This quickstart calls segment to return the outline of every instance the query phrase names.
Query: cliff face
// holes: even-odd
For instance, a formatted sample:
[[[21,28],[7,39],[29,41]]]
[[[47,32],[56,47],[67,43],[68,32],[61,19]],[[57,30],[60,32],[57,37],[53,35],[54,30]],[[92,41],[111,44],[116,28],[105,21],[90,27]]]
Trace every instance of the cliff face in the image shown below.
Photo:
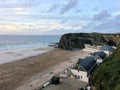
[[[115,45],[115,46],[119,44],[120,42],[120,34],[106,34],[92,33],[71,33],[67,34],[64,34],[61,38],[59,42],[58,47],[66,50],[71,50],[82,49],[86,46],[84,46],[85,44],[96,45],[105,45],[103,44],[110,45]]]
[[[58,47],[59,47],[66,50],[80,49],[84,48],[84,42],[83,44],[82,40],[79,39],[79,38],[72,34],[66,34],[62,36],[60,41],[58,45]]]

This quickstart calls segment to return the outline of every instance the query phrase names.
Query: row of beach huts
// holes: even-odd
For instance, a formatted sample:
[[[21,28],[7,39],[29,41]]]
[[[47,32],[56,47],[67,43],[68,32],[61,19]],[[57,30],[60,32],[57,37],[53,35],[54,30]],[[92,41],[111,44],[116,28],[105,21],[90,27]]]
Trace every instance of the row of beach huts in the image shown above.
[[[114,53],[113,52],[116,48],[116,47],[105,45],[107,46],[103,46],[99,47],[101,46],[94,48],[91,46],[85,46],[87,47],[83,50],[88,51],[90,51],[90,55],[88,56],[84,59],[78,59],[78,63],[77,61],[76,65],[74,65],[71,69],[71,73],[74,73],[72,74],[76,77],[75,78],[85,82],[89,83],[89,78],[91,73],[94,69],[95,67],[102,63],[106,60],[106,56],[107,58],[110,54]]]
[[[51,80],[45,83],[42,87],[37,90],[39,90],[43,89],[44,90],[91,90],[91,87],[89,83],[89,79],[91,74],[94,69],[95,68],[105,61],[107,57],[113,53],[116,48],[116,47],[106,45],[104,46],[97,46],[97,47],[95,46],[85,45],[85,49],[83,49],[83,51],[87,51],[91,54],[84,59],[80,59],[80,57],[77,62],[71,66],[67,68],[67,69],[55,76],[53,76]],[[49,84],[53,84],[56,85],[60,84],[60,80],[64,81],[63,82],[63,85],[62,83],[60,88],[60,86],[52,86],[51,85],[51,88]],[[65,82],[67,83],[64,83]],[[46,87],[47,86],[49,87]],[[45,87],[47,88],[44,88]]]

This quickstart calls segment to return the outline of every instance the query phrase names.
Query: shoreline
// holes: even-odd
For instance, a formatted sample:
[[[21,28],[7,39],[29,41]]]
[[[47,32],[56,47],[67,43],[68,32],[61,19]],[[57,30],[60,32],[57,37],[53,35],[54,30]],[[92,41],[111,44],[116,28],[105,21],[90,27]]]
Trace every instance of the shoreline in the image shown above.
[[[47,46],[48,47],[43,47],[29,48],[22,49],[8,50],[0,51],[0,64],[8,63],[13,62],[17,60],[21,60],[27,58],[39,55],[45,53],[54,49],[55,48],[51,47]]]
[[[42,84],[48,80],[54,75],[62,71],[73,64],[74,63],[79,59],[77,58],[84,58],[89,55],[89,52],[81,51],[67,51],[56,48],[53,48],[53,49],[45,53],[39,55],[26,58],[21,60],[17,60],[13,62],[2,64],[0,66],[0,90],[33,90],[37,88]]]

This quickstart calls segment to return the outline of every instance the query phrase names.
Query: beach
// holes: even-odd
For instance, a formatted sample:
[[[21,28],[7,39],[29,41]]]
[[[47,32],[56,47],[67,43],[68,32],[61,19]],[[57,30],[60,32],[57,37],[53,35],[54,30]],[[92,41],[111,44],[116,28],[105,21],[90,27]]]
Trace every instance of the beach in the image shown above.
[[[30,53],[26,55],[25,52],[25,51],[21,53],[25,54],[20,59],[20,55],[19,55],[20,53],[21,55],[20,50],[17,58],[17,60],[13,60],[12,62],[4,63],[5,64],[0,64],[0,90],[34,90],[51,78],[54,75],[62,71],[73,64],[79,59],[77,58],[84,58],[89,55],[89,52],[83,51],[69,51],[63,50],[56,48],[50,47],[46,47],[48,48],[34,48],[33,51],[30,50],[26,51]],[[14,54],[18,53],[18,51],[14,51]],[[10,57],[6,57],[8,61],[9,58]],[[30,54],[32,53],[32,56],[30,56]],[[2,52],[0,53],[5,53],[3,52]],[[34,52],[34,56],[33,54]],[[9,53],[10,55],[10,52]]]
[[[41,48],[38,47],[36,48],[32,48],[20,49],[10,50],[6,50],[0,51],[0,64],[6,63],[14,61],[23,59],[28,57],[40,55],[41,54],[49,51],[53,49],[53,47],[39,47]]]

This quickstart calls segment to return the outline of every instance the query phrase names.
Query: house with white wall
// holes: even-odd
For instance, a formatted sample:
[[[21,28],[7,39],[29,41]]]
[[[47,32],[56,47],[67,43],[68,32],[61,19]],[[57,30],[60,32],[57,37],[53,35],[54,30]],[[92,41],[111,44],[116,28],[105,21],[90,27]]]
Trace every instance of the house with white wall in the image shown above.
[[[95,52],[92,54],[95,59],[96,61],[97,59],[97,63],[98,65],[104,61],[107,55],[107,54],[102,51],[98,51],[100,52]]]
[[[88,44],[85,44],[85,49],[84,47],[83,51],[91,52],[92,53],[100,51],[99,48],[102,46],[92,46]]]
[[[92,57],[90,56],[85,59],[77,63],[71,70],[72,75],[74,78],[88,83],[89,81],[90,74],[92,70],[93,70],[96,65],[96,60]]]
[[[107,54],[107,56],[108,56],[112,54],[112,53],[115,49],[114,50],[113,46],[104,45],[106,46],[102,46],[99,50],[101,51],[105,51],[103,52]]]

